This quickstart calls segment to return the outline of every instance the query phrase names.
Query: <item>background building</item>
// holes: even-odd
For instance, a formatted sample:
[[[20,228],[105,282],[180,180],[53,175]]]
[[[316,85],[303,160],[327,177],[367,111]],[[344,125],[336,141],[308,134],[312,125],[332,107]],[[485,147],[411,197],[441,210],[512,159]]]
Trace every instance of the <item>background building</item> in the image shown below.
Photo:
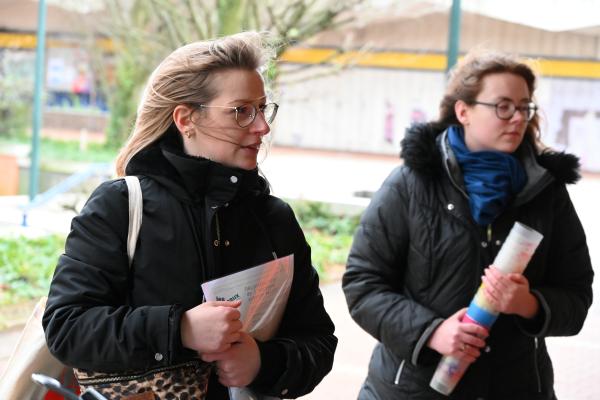
[[[89,8],[97,1],[82,2],[78,8],[64,8],[68,0],[59,6],[56,1],[47,1],[46,31],[47,37],[45,84],[45,93],[44,126],[46,133],[57,133],[60,137],[60,131],[74,131],[101,132],[105,129],[107,118],[107,108],[106,101],[94,68],[99,64],[94,62],[93,56],[99,48],[108,48],[109,42],[93,40],[92,35],[102,10]],[[33,86],[38,8],[38,2],[31,0],[0,0],[0,87],[13,93],[11,98],[7,98],[6,102],[13,101],[11,108],[23,100],[27,107],[23,112],[27,123],[31,122],[30,109]]]
[[[413,123],[435,118],[445,85],[446,56],[449,19],[448,1],[409,1],[407,7],[391,6],[385,17],[379,17],[362,26],[353,26],[337,32],[326,32],[284,54],[283,76],[278,92],[281,109],[277,122],[276,143],[288,146],[386,154],[397,154],[406,127]],[[600,159],[594,155],[600,147],[600,26],[554,32],[538,25],[554,26],[556,19],[543,20],[548,11],[540,8],[529,18],[530,25],[488,17],[482,8],[472,7],[462,11],[460,50],[462,54],[474,48],[495,49],[514,53],[529,58],[540,76],[536,99],[541,108],[543,141],[552,147],[573,152],[581,157],[584,168],[589,171],[600,171]],[[586,10],[573,5],[580,18],[586,16]],[[479,6],[497,2],[462,2]],[[340,49],[355,50],[339,55]],[[504,7],[511,8],[511,2],[502,2]],[[560,2],[544,2],[551,7]],[[308,64],[318,68],[304,68]]]
[[[413,1],[372,0],[371,12],[353,16],[354,22],[345,28],[321,33],[309,41],[292,48],[283,55],[278,83],[274,90],[276,99],[281,105],[275,130],[275,144],[284,146],[382,154],[397,154],[405,128],[412,123],[435,118],[445,84],[446,55],[448,44],[449,0]],[[538,0],[518,1],[462,0],[460,50],[461,54],[478,47],[508,51],[530,58],[541,77],[536,99],[541,107],[543,141],[553,147],[580,155],[585,171],[600,171],[600,158],[593,156],[600,145],[600,26],[596,17],[600,14],[600,1],[580,0]],[[106,14],[101,1],[57,1],[48,0],[47,26],[48,46],[46,57],[46,105],[44,113],[44,133],[57,136],[77,134],[103,141],[109,111],[97,68],[101,65],[103,79],[110,78],[111,63],[94,60],[100,52],[110,59],[111,41],[92,38],[100,30],[97,24]],[[22,114],[27,116],[33,73],[37,4],[35,0],[0,0],[0,78],[2,91],[21,98]],[[3,107],[0,93],[0,113]]]

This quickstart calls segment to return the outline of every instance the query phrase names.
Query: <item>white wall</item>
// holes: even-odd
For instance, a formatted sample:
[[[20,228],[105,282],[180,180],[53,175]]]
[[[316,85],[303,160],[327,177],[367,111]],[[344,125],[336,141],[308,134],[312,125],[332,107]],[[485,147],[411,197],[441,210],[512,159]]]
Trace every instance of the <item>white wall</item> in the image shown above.
[[[383,154],[397,154],[399,150],[399,142],[403,135],[405,129],[418,114],[425,120],[433,119],[437,114],[437,106],[444,87],[444,78],[441,72],[388,70],[382,69],[361,69],[357,68],[317,78],[304,80],[301,84],[286,85],[282,84],[279,89],[279,102],[281,106],[275,129],[275,143],[280,145]]]
[[[407,126],[420,115],[425,120],[435,119],[445,84],[444,74],[440,72],[356,68],[311,79],[309,77],[326,71],[322,66],[320,70],[310,69],[301,74],[294,74],[294,79],[302,83],[280,85],[276,98],[281,106],[274,129],[276,145],[383,154],[398,154],[399,143]],[[557,149],[572,152],[581,157],[584,170],[600,172],[600,157],[596,156],[600,149],[600,80],[540,78],[537,100],[541,108],[543,142]]]

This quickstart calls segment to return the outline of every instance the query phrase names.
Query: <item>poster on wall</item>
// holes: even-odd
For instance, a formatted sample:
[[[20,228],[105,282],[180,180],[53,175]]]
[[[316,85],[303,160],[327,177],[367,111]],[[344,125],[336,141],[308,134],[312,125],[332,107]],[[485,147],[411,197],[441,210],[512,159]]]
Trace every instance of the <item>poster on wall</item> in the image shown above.
[[[46,88],[48,92],[48,105],[60,107],[87,107],[90,103],[90,96],[92,91],[93,77],[89,65],[89,57],[81,49],[73,48],[50,48],[47,62],[46,81]]]
[[[600,157],[596,156],[600,148],[600,80],[564,79],[551,79],[547,78],[540,89],[543,91],[542,116],[546,123],[542,128],[542,142],[557,150],[570,152],[580,157],[582,170],[589,172],[600,172]]]

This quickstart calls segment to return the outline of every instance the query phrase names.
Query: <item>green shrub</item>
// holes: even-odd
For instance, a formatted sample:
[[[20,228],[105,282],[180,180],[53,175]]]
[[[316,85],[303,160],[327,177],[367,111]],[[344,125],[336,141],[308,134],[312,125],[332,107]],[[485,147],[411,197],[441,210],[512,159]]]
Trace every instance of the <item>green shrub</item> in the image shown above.
[[[12,73],[4,66],[0,64],[0,137],[8,138],[23,137],[26,135],[31,119],[32,92],[30,79],[19,74]]]
[[[47,294],[52,276],[59,256],[63,253],[65,237],[60,235],[51,235],[37,238],[27,238],[22,236],[13,238],[0,238],[0,305],[13,304],[28,299],[36,298]]]
[[[335,268],[345,265],[352,241],[353,236],[360,219],[360,215],[338,215],[332,212],[330,205],[320,202],[294,201],[289,203],[294,210],[312,251],[312,261],[320,276],[326,280],[331,278],[329,271]]]
[[[332,212],[329,204],[311,201],[291,201],[290,204],[293,209],[300,224],[304,230],[316,230],[333,235],[353,235],[355,230],[358,225],[360,219],[360,215],[339,215]]]

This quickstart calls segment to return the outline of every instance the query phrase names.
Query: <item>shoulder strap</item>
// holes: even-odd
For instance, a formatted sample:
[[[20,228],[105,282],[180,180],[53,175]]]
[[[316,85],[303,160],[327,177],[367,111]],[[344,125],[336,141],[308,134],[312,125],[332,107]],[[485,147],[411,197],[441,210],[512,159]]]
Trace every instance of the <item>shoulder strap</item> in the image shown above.
[[[127,245],[127,251],[129,262],[129,266],[131,267],[133,260],[137,241],[142,221],[143,207],[143,200],[141,188],[139,180],[137,176],[126,176],[125,179],[128,189],[129,217],[129,221]]]

